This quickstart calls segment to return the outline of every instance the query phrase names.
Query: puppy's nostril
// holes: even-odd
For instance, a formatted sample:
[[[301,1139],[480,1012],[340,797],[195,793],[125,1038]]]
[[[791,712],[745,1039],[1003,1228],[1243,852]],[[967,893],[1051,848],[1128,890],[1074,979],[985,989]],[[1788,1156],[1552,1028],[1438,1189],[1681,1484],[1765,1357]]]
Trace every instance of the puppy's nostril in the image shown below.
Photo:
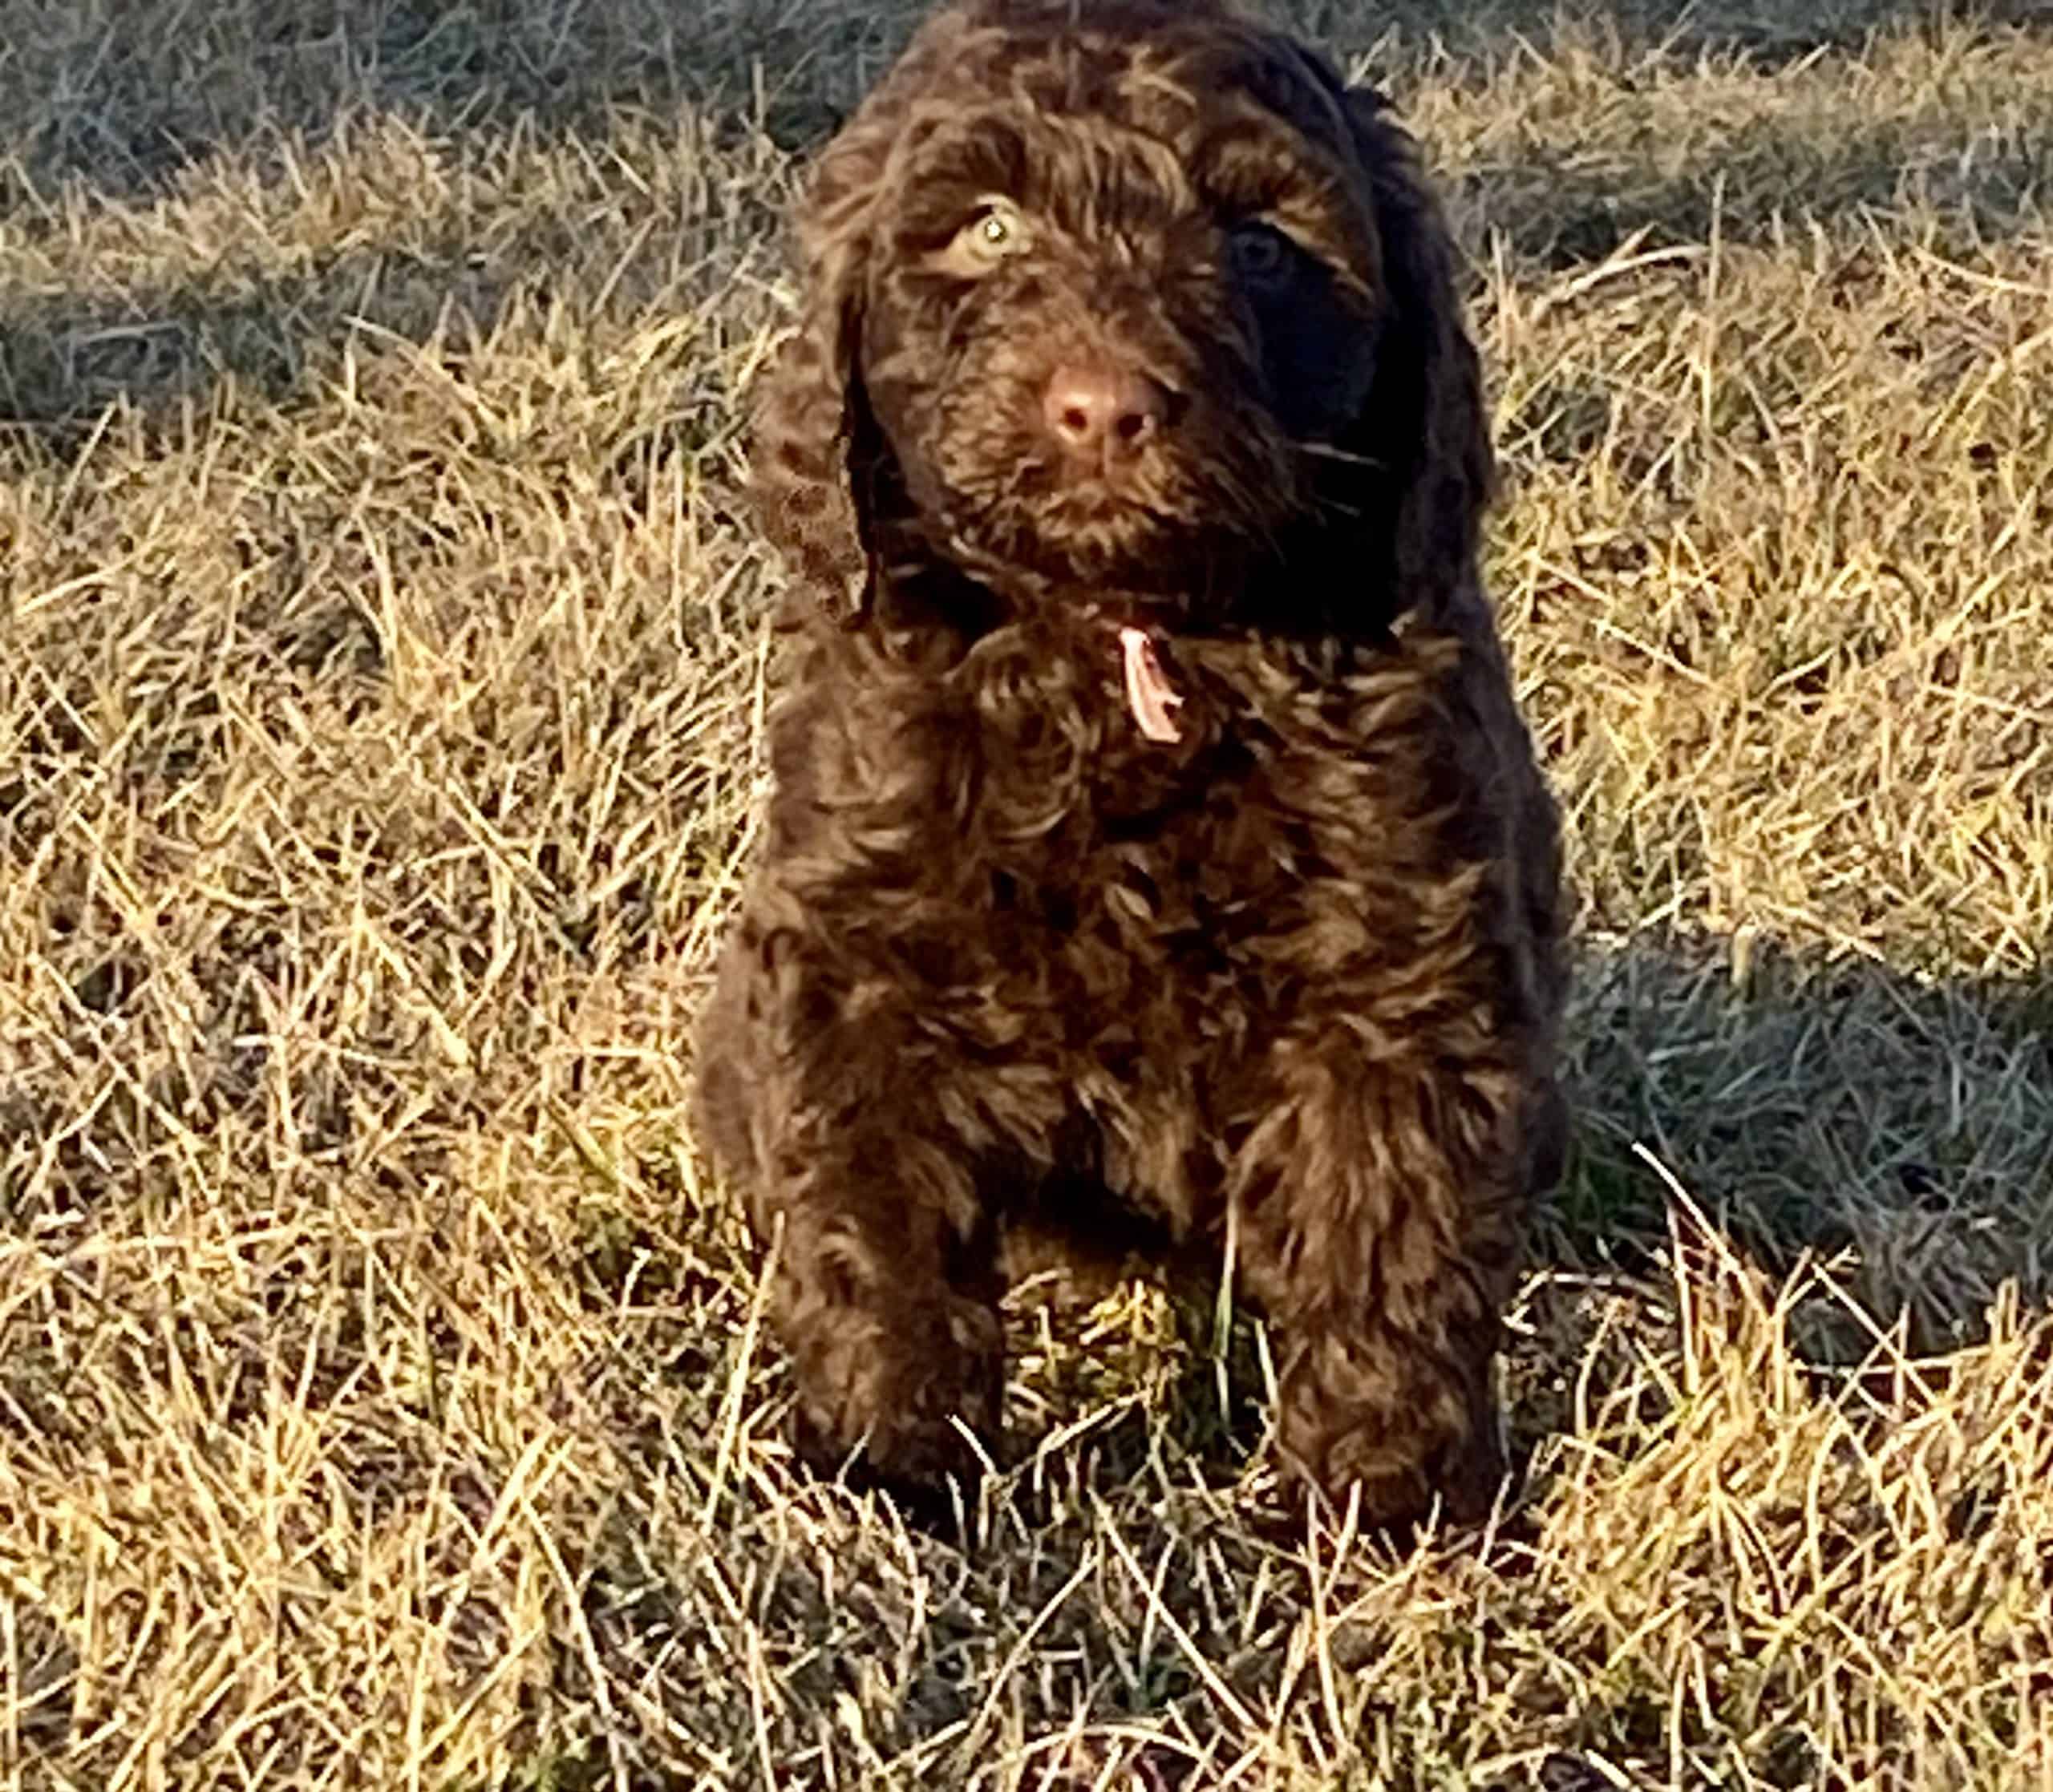
[[[1051,431],[1070,453],[1091,455],[1107,451],[1124,455],[1139,451],[1167,420],[1170,394],[1146,376],[1103,367],[1067,366],[1059,369],[1050,381],[1044,398],[1044,418]]]

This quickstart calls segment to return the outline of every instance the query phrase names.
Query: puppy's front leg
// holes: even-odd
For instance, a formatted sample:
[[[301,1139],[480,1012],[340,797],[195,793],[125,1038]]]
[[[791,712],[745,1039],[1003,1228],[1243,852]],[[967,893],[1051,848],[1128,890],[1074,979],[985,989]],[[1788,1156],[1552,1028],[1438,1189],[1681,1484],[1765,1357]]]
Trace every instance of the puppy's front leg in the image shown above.
[[[765,1191],[759,1234],[784,1220],[771,1296],[773,1325],[791,1353],[799,1390],[794,1440],[804,1458],[824,1473],[850,1462],[892,1487],[932,1492],[951,1474],[970,1481],[978,1460],[968,1436],[991,1438],[998,1426],[1002,1374],[1002,1341],[988,1228],[979,1216],[968,1237],[959,1232],[936,1185],[967,1175],[945,1151],[913,1139],[901,1124],[846,1135]]]
[[[968,1481],[978,1460],[964,1430],[988,1438],[996,1432],[1003,1372],[994,1232],[974,1144],[947,1123],[950,1066],[920,1045],[905,1013],[852,1005],[844,983],[796,965],[744,919],[731,942],[700,1038],[699,1127],[723,1172],[741,1186],[753,1232],[775,1253],[769,1304],[773,1329],[790,1353],[798,1387],[794,1442],[812,1466],[830,1473],[845,1465],[901,1492],[932,1493],[952,1474]]]
[[[1283,1335],[1277,1429],[1283,1455],[1338,1505],[1359,1487],[1363,1523],[1388,1527],[1423,1518],[1437,1495],[1456,1520],[1486,1513],[1504,1472],[1488,1373],[1521,1246],[1527,1190],[1521,1133],[1525,1104],[1513,1081],[1496,1066],[1366,1062],[1352,1038],[1337,1029],[1322,1038],[1312,1029],[1274,1054],[1261,1115],[1236,1155],[1231,1174],[1244,1281]]]

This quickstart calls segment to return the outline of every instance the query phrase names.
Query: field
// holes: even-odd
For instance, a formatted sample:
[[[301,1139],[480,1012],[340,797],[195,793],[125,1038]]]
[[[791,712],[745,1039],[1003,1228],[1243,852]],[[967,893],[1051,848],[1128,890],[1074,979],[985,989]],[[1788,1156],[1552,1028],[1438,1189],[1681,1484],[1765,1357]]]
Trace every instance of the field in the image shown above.
[[[775,565],[739,514],[742,401],[793,298],[782,219],[797,165],[903,37],[906,0],[0,0],[0,1787],[880,1788],[2053,1788],[2053,20],[2033,2],[1294,0],[1294,20],[1390,87],[1429,148],[1460,229],[1505,471],[1489,563],[1524,692],[1568,815],[1577,910],[1574,1160],[1541,1226],[1504,1379],[1521,1478],[1491,1526],[1397,1551],[1294,1515],[1262,1447],[1263,1341],[1136,1286],[1092,1307],[1047,1287],[1016,1296],[1010,1464],[954,1545],[792,1467],[746,1236],[684,1128],[691,1020],[750,838]]]

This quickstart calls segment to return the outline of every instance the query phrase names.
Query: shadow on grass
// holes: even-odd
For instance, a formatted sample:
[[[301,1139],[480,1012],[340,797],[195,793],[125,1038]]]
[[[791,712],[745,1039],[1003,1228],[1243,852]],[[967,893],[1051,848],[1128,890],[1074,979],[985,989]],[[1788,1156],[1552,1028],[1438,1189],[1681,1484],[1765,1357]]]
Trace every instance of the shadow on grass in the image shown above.
[[[0,0],[1,67],[11,91],[28,97],[10,160],[0,163],[0,204],[72,183],[105,198],[135,199],[166,189],[189,167],[285,129],[319,141],[344,118],[392,111],[440,136],[520,125],[548,135],[596,130],[618,107],[661,117],[686,107],[750,112],[788,148],[808,148],[833,127],[931,6],[929,0],[705,0],[689,8],[664,0],[599,0],[569,10],[536,0],[483,0],[454,6],[431,0],[226,0],[197,11],[119,10],[103,2],[54,10],[34,0]],[[1642,0],[1392,0],[1368,13],[1350,0],[1247,0],[1253,8],[1348,56],[1372,55],[1378,72],[1401,84],[1418,71],[1547,47],[1565,31],[1635,56],[1662,51],[1679,59],[1736,52],[1769,69],[1830,47],[1855,48],[1877,30],[1925,25],[1951,10],[1929,0],[1703,0],[1687,8]],[[1994,27],[2045,22],[2041,0],[1980,0],[1971,16]]]
[[[192,403],[204,409],[214,387],[228,383],[277,403],[323,372],[345,338],[359,328],[424,342],[445,317],[459,320],[468,332],[489,333],[511,281],[483,269],[460,237],[450,236],[427,246],[356,246],[277,272],[257,268],[187,280],[107,299],[51,297],[11,306],[0,301],[0,439],[26,435],[62,460],[81,449],[109,406],[124,402],[161,424]]]
[[[1820,50],[1857,48],[1881,30],[1925,26],[1949,17],[1970,18],[1994,26],[2043,25],[2047,20],[2041,0],[1990,0],[1973,6],[1921,0],[1699,0],[1685,6],[1668,0],[1384,0],[1371,10],[1352,0],[1269,0],[1259,9],[1347,52],[1359,53],[1386,41],[1423,53],[1460,58],[1546,45],[1568,31],[1581,39],[1613,42],[1630,55],[1664,50],[1685,62],[1711,54],[1743,55],[1757,67],[1771,69],[1800,60]]]
[[[1728,132],[1711,134],[1703,151],[1680,159],[1646,144],[1641,158],[1529,146],[1516,157],[1479,164],[1446,183],[1451,204],[1480,233],[1500,237],[1518,261],[1559,272],[1602,261],[1636,237],[1649,249],[1719,240],[1736,244],[1773,244],[1785,233],[1853,223],[1909,204],[1930,212],[1934,248],[1959,254],[2042,229],[2043,196],[2053,182],[2053,132],[1994,148],[1977,143],[1978,122],[1971,116],[1941,124],[1881,119],[1862,129],[1843,131],[1800,115],[1757,119]]]
[[[484,0],[456,6],[427,0],[225,0],[197,10],[119,9],[103,3],[54,10],[34,0],[0,0],[0,73],[22,103],[0,172],[0,211],[70,186],[99,200],[140,201],[175,188],[188,171],[213,159],[258,152],[283,131],[318,146],[343,123],[391,114],[440,140],[519,128],[545,137],[602,134],[608,116],[624,110],[659,119],[694,107],[759,116],[781,140],[800,144],[830,128],[877,73],[925,8],[915,0],[885,0],[876,7],[808,0],[601,0],[568,9],[540,0]]]
[[[1749,954],[1669,937],[1586,954],[1572,1034],[1578,1147],[1554,1203],[1544,1258],[1635,1268],[1666,1230],[1670,1177],[1713,1223],[1770,1272],[1787,1272],[1803,1255],[1849,1260],[1853,1290],[1882,1325],[1907,1318],[1913,1345],[1943,1349],[1972,1335],[2006,1280],[2033,1306],[2053,1297],[2053,1263],[2042,1242],[2053,1233],[2053,972],[2010,980],[1917,979],[1862,959],[1837,961],[1768,944]]]

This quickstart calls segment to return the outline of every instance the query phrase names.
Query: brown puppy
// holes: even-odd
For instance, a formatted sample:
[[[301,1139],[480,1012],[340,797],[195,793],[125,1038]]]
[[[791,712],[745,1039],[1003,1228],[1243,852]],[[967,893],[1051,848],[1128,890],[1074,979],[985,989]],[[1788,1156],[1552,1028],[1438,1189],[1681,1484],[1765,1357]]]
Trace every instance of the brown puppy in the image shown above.
[[[820,159],[804,221],[808,307],[763,398],[755,463],[763,523],[795,572],[788,693],[773,726],[768,828],[700,1038],[700,1129],[764,1239],[781,1232],[771,1311],[797,1370],[802,1444],[829,1463],[857,1451],[889,1482],[925,1487],[974,1462],[962,1432],[995,1427],[1001,1389],[1001,1245],[1011,1227],[1062,1225],[1086,1251],[1144,1217],[1175,1249],[1233,1248],[1240,1282],[1282,1333],[1281,1446],[1318,1486],[1379,1522],[1486,1508],[1501,1474],[1488,1372],[1529,1203],[1558,1173],[1565,1123],[1553,1066],[1563,986],[1557,820],[1518,715],[1476,560],[1491,465],[1475,354],[1460,318],[1449,242],[1412,148],[1379,101],[1292,42],[1200,0],[971,0],[938,14]]]

